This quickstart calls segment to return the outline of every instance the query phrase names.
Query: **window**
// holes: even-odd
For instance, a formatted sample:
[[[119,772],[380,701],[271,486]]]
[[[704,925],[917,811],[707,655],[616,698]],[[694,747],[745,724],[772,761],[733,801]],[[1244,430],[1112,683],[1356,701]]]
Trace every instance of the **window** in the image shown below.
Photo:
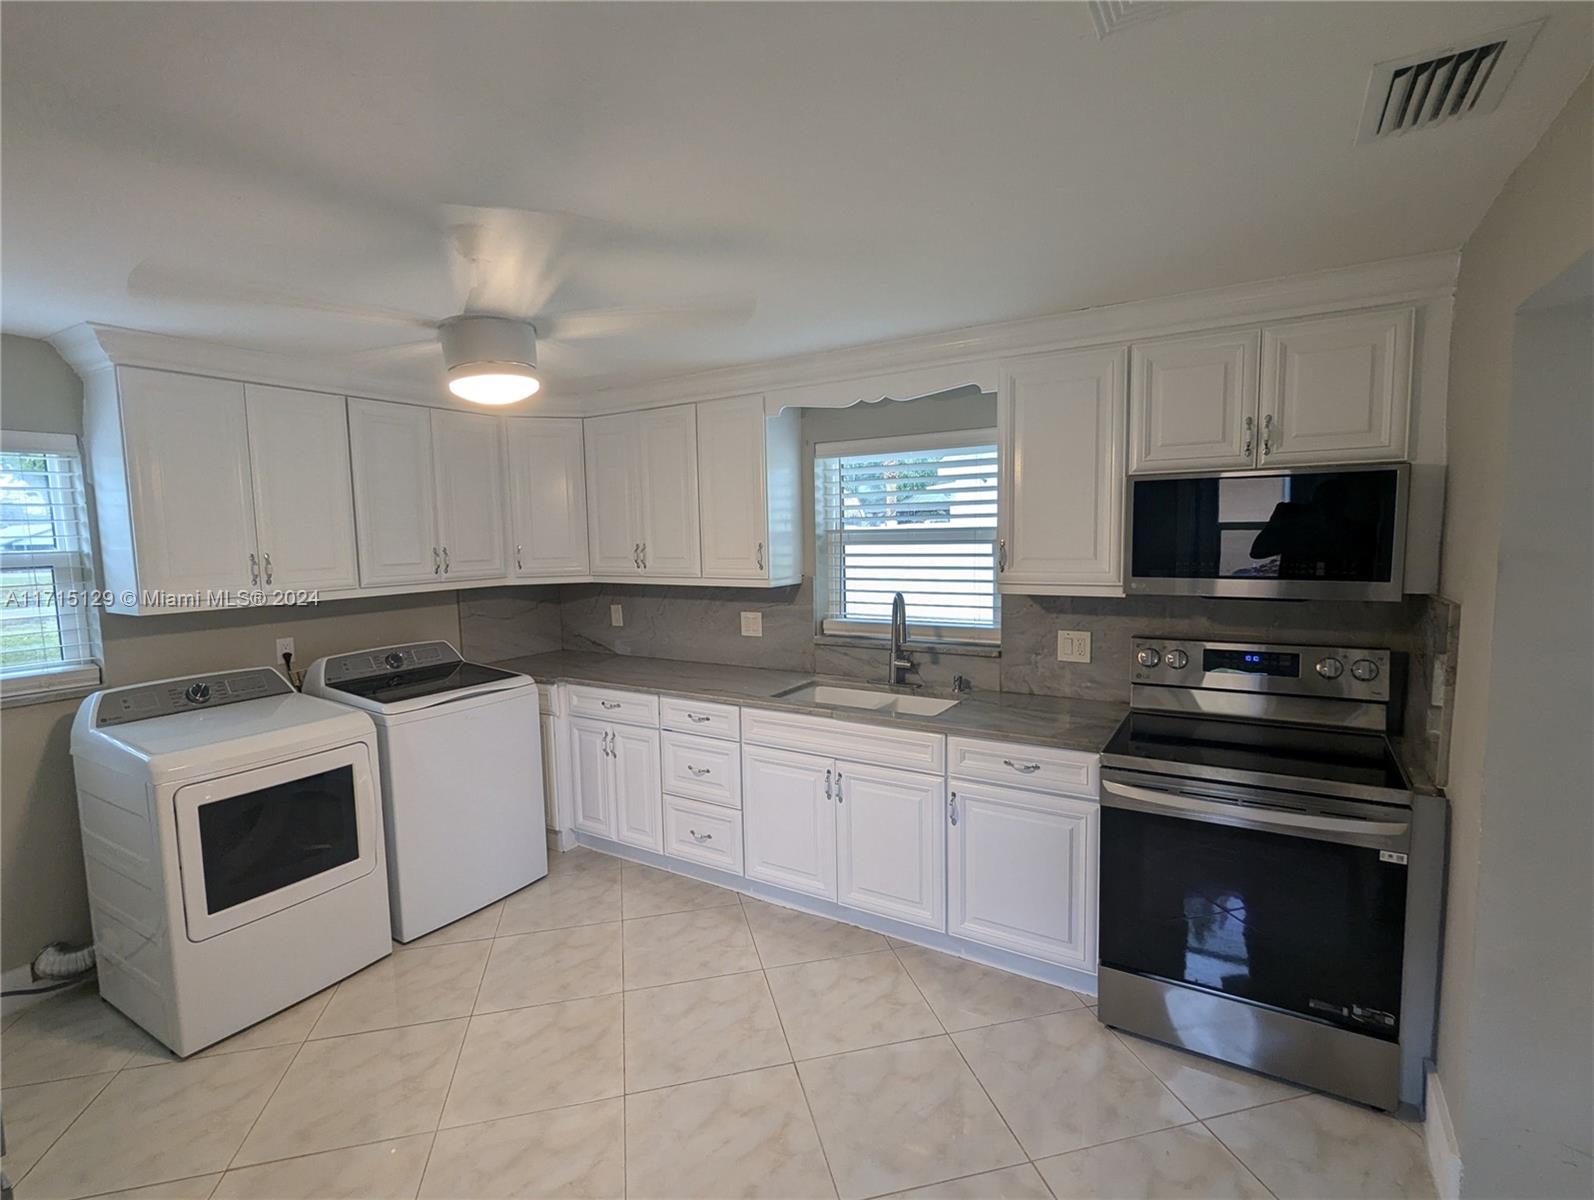
[[[820,630],[825,634],[886,636],[894,594],[903,592],[912,638],[950,642],[995,642],[999,637],[1000,605],[996,590],[997,456],[994,429],[817,445],[815,451],[817,594]]]
[[[0,436],[0,684],[8,695],[81,689],[101,682],[97,658],[97,622],[92,608],[93,570],[91,538],[87,520],[81,461],[76,439],[72,436],[7,432]]]

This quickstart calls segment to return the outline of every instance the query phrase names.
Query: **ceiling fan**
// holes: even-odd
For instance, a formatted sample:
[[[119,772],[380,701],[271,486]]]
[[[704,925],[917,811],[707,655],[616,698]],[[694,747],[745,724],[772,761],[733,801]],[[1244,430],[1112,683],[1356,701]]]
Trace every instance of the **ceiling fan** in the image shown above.
[[[358,352],[354,357],[367,361],[398,360],[441,352],[450,392],[466,401],[486,405],[507,405],[526,399],[539,391],[538,344],[670,329],[706,323],[746,321],[755,309],[751,297],[733,296],[665,306],[614,308],[547,314],[542,311],[580,262],[606,242],[625,242],[625,233],[603,223],[565,213],[449,205],[442,210],[442,226],[459,311],[441,318],[373,306],[348,305],[267,287],[224,281],[141,262],[127,279],[129,295],[166,301],[289,309],[427,332],[423,339]]]

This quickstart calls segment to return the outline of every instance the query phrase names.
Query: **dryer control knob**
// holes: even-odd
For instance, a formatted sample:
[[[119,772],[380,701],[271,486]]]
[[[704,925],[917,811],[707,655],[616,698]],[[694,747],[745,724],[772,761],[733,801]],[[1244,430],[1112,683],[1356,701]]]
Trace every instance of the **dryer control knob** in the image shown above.
[[[398,670],[404,665],[404,658],[402,653],[397,651],[392,651],[387,654],[384,659],[385,664],[391,669]]]
[[[198,704],[206,703],[211,697],[211,690],[208,684],[200,682],[192,684],[186,689],[185,696],[190,702]]]
[[[1137,652],[1136,661],[1141,667],[1152,668],[1157,667],[1162,660],[1160,652],[1152,647],[1144,647]]]
[[[1327,680],[1333,680],[1338,678],[1343,674],[1344,666],[1343,661],[1335,657],[1326,657],[1319,660],[1315,665],[1316,674]]]
[[[1370,682],[1376,680],[1380,673],[1379,665],[1373,660],[1364,658],[1354,661],[1351,667],[1351,673],[1356,680],[1363,682]]]
[[[1164,656],[1165,665],[1172,669],[1177,670],[1183,669],[1189,662],[1188,654],[1182,649],[1174,648],[1168,650]]]

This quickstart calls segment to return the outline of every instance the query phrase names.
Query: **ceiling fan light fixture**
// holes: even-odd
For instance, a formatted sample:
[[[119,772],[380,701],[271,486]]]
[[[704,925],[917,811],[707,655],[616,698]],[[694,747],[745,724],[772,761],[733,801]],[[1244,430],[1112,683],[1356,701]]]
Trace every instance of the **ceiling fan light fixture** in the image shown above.
[[[450,392],[461,399],[482,405],[499,406],[516,403],[535,394],[541,388],[536,365],[536,333],[530,322],[503,317],[467,314],[442,323],[439,330]]]

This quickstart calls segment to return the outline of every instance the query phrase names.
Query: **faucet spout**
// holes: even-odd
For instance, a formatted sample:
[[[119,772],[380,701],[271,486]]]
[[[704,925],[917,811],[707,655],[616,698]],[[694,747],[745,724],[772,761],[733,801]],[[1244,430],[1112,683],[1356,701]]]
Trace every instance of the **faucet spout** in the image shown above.
[[[905,646],[908,637],[905,598],[899,590],[893,597],[891,616],[890,649],[887,684],[894,686],[906,683],[906,673],[915,669],[915,665],[909,656]]]

